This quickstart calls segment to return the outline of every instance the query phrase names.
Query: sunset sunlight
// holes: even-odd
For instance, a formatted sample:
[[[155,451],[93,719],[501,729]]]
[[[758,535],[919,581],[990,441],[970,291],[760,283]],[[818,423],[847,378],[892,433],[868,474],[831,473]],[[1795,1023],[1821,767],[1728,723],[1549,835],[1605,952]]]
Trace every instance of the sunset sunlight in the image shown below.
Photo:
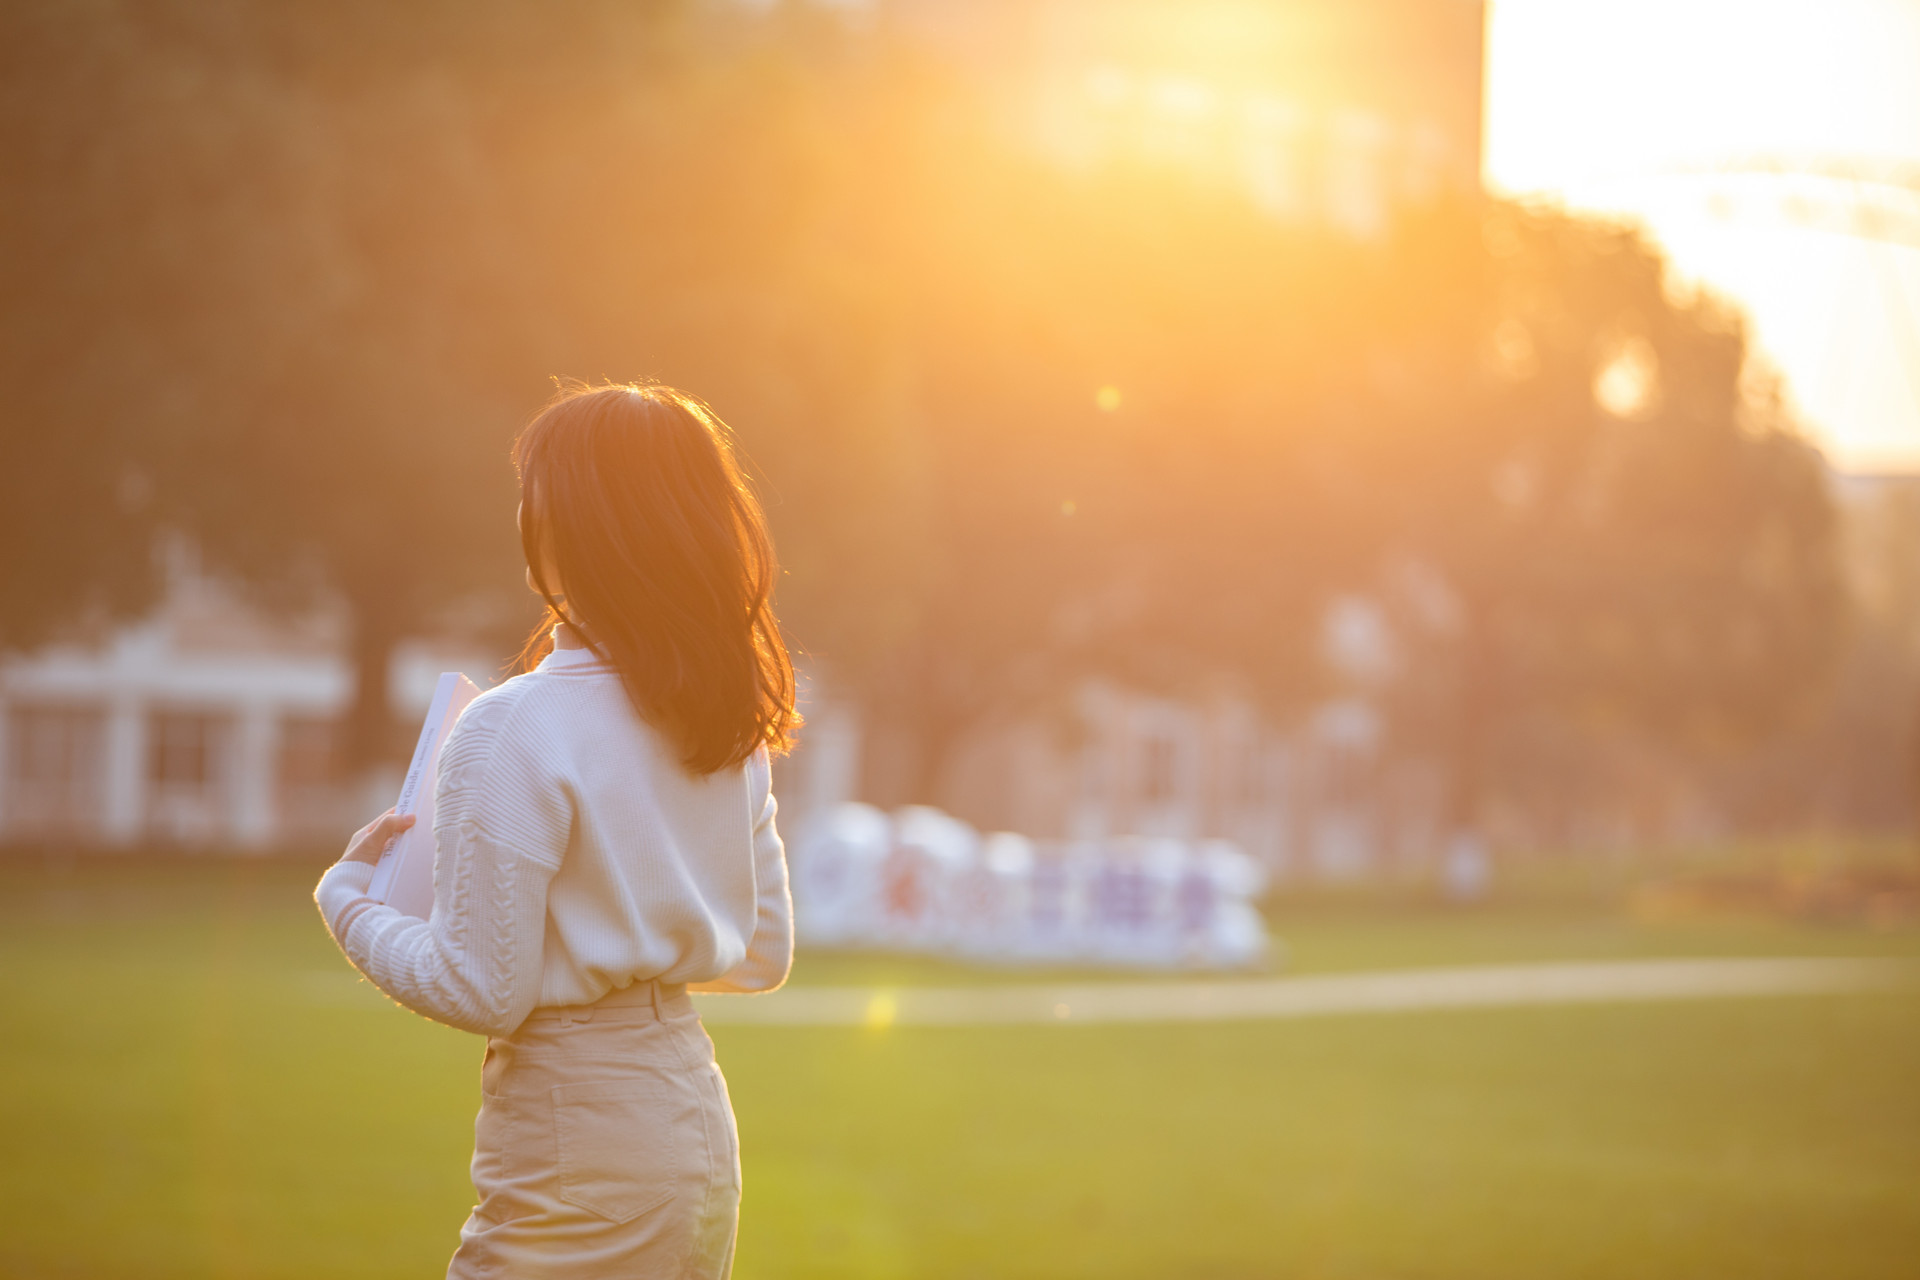
[[[5,0],[0,13],[0,1074],[0,1280],[1273,1280],[1912,1280],[1920,1221],[1920,0]]]
[[[1489,12],[1486,173],[1495,190],[1636,219],[1656,235],[1683,275],[1725,292],[1751,314],[1759,347],[1782,369],[1808,428],[1831,448],[1837,465],[1870,472],[1920,470],[1920,6],[1905,0],[1621,0],[1494,0]]]

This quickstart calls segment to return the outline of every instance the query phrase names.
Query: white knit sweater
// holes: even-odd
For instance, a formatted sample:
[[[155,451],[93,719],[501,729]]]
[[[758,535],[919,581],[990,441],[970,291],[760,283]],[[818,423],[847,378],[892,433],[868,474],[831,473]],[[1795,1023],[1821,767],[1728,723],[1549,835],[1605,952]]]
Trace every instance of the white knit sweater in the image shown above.
[[[384,993],[429,1018],[486,1035],[510,1034],[535,1007],[583,1004],[637,981],[654,979],[714,991],[767,991],[784,982],[792,955],[792,910],[766,752],[758,752],[743,766],[696,779],[680,765],[672,745],[636,714],[616,672],[585,649],[556,649],[537,669],[478,696],[462,714],[442,750],[435,796],[434,907],[424,922],[367,899],[373,865],[343,861],[326,872],[315,893],[321,912],[346,957]]]

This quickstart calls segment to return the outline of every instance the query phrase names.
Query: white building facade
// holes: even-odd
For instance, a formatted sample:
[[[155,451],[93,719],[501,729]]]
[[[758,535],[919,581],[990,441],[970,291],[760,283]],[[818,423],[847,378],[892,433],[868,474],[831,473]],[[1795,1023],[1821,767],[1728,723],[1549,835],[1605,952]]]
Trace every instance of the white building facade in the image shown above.
[[[91,645],[56,645],[0,664],[0,842],[13,845],[270,849],[338,840],[369,817],[383,779],[348,775],[341,761],[341,719],[354,693],[353,674],[344,656],[344,627],[336,613],[283,621],[265,617],[213,582],[184,575],[154,616]],[[442,663],[492,684],[492,668],[414,644],[397,654],[389,679],[389,696],[401,716],[422,713]]]
[[[1255,859],[1271,880],[1347,881],[1431,861],[1440,845],[1440,792],[1434,768],[1393,754],[1384,710],[1362,692],[1327,699],[1280,728],[1242,701],[1171,698],[1091,680],[1080,687],[1065,725],[1040,716],[982,726],[963,740],[939,784],[942,805],[983,829],[1013,830],[1039,839],[1094,842],[1134,838],[1229,842]]]

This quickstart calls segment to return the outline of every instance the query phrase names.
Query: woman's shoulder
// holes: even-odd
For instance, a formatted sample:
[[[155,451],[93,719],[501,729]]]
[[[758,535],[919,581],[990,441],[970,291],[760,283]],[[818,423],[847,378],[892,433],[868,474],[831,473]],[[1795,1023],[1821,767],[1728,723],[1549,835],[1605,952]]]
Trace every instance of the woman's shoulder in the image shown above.
[[[514,676],[478,694],[461,713],[452,732],[469,736],[497,731],[506,722],[512,719],[535,692],[536,682],[531,678],[537,673],[530,672]]]
[[[558,667],[545,664],[512,677],[478,695],[461,714],[448,741],[447,751],[478,752],[488,745],[526,743],[548,752],[563,747],[590,727],[585,723],[605,718],[594,713],[605,705],[620,719],[631,711],[623,687],[611,667],[574,664]]]
[[[438,758],[435,827],[444,820],[474,823],[525,850],[552,850],[555,840],[563,840],[569,813],[564,759],[554,746],[553,717],[543,714],[542,684],[530,674],[510,679],[476,696],[458,718]]]
[[[441,771],[474,767],[496,753],[526,739],[545,737],[552,691],[545,688],[537,670],[510,678],[476,696],[459,716],[443,749]]]

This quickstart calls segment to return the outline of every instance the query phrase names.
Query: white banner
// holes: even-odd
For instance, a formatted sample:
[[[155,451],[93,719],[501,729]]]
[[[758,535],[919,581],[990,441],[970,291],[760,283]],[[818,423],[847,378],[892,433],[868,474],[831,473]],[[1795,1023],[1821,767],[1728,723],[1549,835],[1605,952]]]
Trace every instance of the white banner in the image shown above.
[[[866,804],[837,805],[809,824],[791,857],[798,935],[802,944],[938,953],[992,962],[1035,964],[1088,963],[1171,969],[1238,969],[1263,967],[1270,952],[1264,922],[1251,903],[1264,884],[1257,864],[1230,841],[1127,837],[1095,841],[1039,842],[1011,833],[978,834],[972,827],[936,809],[914,805],[889,816]]]

